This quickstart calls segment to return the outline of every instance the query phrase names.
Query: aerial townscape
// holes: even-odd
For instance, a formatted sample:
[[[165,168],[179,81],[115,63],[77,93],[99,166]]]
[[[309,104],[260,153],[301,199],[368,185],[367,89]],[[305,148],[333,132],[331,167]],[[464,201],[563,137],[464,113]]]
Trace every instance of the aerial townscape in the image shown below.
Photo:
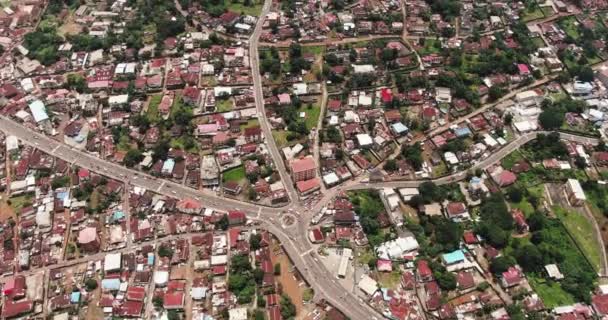
[[[509,320],[587,320],[608,318],[608,0],[536,0],[510,1],[428,0],[2,0],[0,14],[0,319],[58,320],[137,319],[188,320]]]

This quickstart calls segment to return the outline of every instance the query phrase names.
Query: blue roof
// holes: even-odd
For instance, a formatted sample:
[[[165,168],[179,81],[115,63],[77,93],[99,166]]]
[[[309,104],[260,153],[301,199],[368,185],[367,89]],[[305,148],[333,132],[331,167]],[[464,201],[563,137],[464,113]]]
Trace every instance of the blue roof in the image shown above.
[[[49,118],[47,112],[46,114],[45,106],[43,102],[39,100],[36,100],[29,104],[29,108],[36,122],[40,122]]]
[[[408,132],[409,129],[403,123],[399,122],[398,122],[391,125],[393,130],[397,133],[400,134]]]
[[[471,130],[467,127],[460,127],[462,128],[458,128],[453,132],[457,135],[455,136],[462,137],[467,136],[472,134]]]
[[[175,164],[175,162],[173,159],[169,158],[164,163],[162,169],[163,172],[172,172]]]
[[[113,215],[113,220],[119,220],[125,217],[124,213],[121,211],[115,211]]]
[[[64,200],[68,197],[69,193],[66,191],[62,192],[60,192],[56,193],[55,197],[63,201]]]
[[[154,259],[155,257],[153,253],[148,253],[147,262],[148,260],[148,265],[153,265],[154,263]]]
[[[104,290],[113,291],[119,290],[121,282],[120,283],[120,279],[104,279],[101,281],[101,285]]]
[[[81,293],[77,291],[71,293],[71,300],[70,298],[71,303],[78,303],[80,300]]]
[[[458,250],[445,254],[442,255],[442,258],[446,264],[451,264],[459,262],[464,260],[465,258],[464,254],[462,250]]]

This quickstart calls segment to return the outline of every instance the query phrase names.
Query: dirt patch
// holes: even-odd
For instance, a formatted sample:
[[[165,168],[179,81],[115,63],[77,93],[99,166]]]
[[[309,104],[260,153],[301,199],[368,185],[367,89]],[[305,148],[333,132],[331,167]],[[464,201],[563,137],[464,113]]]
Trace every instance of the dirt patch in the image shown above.
[[[299,276],[286,255],[280,247],[276,244],[274,244],[272,249],[271,260],[273,264],[280,263],[281,267],[281,274],[276,277],[281,285],[283,293],[289,296],[296,307],[296,319],[304,319],[306,314],[310,311],[308,305],[305,305],[303,301],[303,295],[307,287],[306,283]]]
[[[6,221],[11,218],[15,220],[16,222],[16,216],[14,210],[4,199],[0,201],[0,222],[4,223]]]
[[[74,21],[74,18],[72,14],[71,14],[66,17],[65,21],[58,30],[59,35],[64,36],[68,34],[78,34],[82,32],[83,28],[78,24]]]

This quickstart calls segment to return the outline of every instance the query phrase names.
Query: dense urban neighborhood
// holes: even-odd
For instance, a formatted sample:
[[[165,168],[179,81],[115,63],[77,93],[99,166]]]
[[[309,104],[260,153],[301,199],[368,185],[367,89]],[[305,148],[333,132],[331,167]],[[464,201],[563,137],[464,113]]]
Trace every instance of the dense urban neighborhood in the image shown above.
[[[108,0],[0,0],[0,319],[326,320],[543,319],[569,320],[608,319],[608,2],[601,0],[470,1],[466,0]]]

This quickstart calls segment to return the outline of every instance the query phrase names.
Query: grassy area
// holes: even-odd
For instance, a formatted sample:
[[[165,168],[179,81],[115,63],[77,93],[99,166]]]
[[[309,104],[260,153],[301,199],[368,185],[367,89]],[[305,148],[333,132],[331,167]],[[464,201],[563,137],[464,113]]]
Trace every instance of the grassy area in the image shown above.
[[[241,3],[242,2],[237,2],[229,1],[226,5],[229,10],[238,13],[242,13],[246,15],[257,16],[259,16],[261,12],[262,8],[262,3],[258,2],[254,2],[254,5],[250,6],[246,6]]]
[[[566,305],[570,305],[574,303],[574,299],[568,292],[564,291],[559,283],[550,281],[548,282],[544,281],[544,279],[539,279],[529,275],[528,280],[530,284],[534,290],[540,297],[547,308],[553,308],[559,306]]]
[[[364,248],[357,252],[356,259],[357,262],[362,265],[368,265],[369,262],[376,258],[376,257],[372,250],[368,247],[364,247]]]
[[[235,168],[233,168],[224,172],[222,176],[223,181],[226,182],[232,181],[235,182],[239,182],[244,179],[245,179],[245,170],[243,166],[242,165]]]
[[[282,148],[288,145],[287,136],[287,131],[281,130],[273,130],[272,132],[273,138],[279,148]]]
[[[541,11],[542,11],[545,17],[550,17],[554,15],[555,13],[555,12],[551,6],[543,6],[542,8],[541,6]]]
[[[416,51],[417,50],[418,54],[422,56],[434,53],[439,53],[441,50],[441,42],[437,40],[433,39],[425,39],[424,44],[422,47],[423,48],[417,47]]]
[[[196,142],[188,141],[190,139],[194,139],[191,137],[182,135],[181,137],[175,138],[170,141],[170,147],[185,150],[192,153],[198,153],[199,149],[197,144]],[[188,148],[185,147],[190,147]]]
[[[523,212],[526,217],[531,215],[535,210],[531,203],[526,199],[524,199],[518,203],[513,202],[509,202],[511,208],[514,209],[519,209]]]
[[[246,122],[248,123],[242,124],[240,126],[241,132],[248,128],[259,126],[259,122],[258,119],[251,119]]]
[[[326,49],[326,47],[324,46],[303,46],[302,48],[302,52],[306,54],[307,53],[311,53],[315,55],[320,55],[325,53]]]
[[[216,102],[216,110],[219,112],[227,112],[232,110],[233,108],[233,103],[232,99],[228,98],[229,99],[217,99]]]
[[[365,150],[363,153],[364,157],[374,166],[378,165],[380,161],[378,159],[370,150]]]
[[[307,129],[311,130],[312,128],[317,126],[318,121],[320,114],[321,109],[320,102],[316,102],[318,103],[311,104],[309,109],[308,105],[304,105],[304,103],[298,110],[298,114],[302,112],[306,113],[305,114],[305,120]]]
[[[533,37],[532,40],[535,45],[540,48],[541,47],[545,47],[546,45],[542,38],[540,37]]]
[[[23,195],[9,198],[10,204],[10,206],[15,214],[15,215],[19,215],[21,212],[23,208],[27,207],[32,205],[32,202],[33,196],[28,194],[29,195]]]
[[[535,8],[529,9],[525,9],[523,13],[522,20],[525,22],[543,18],[544,16],[542,9],[537,6],[533,7]]]
[[[523,157],[521,153],[517,151],[514,151],[504,158],[502,159],[501,164],[505,169],[509,170],[518,162],[523,159]]]
[[[596,270],[599,270],[600,264],[600,250],[603,250],[594,235],[594,226],[585,216],[577,212],[567,210],[560,207],[553,207],[553,210],[557,216],[559,218],[581,248],[583,252]]]
[[[402,273],[397,270],[395,270],[389,273],[382,272],[378,274],[378,281],[379,285],[383,288],[395,289],[400,283],[401,278],[401,274]]]
[[[433,168],[433,172],[432,170],[433,177],[438,177],[446,175],[448,173],[448,169],[446,163],[442,161],[440,164],[434,167]]]
[[[146,113],[146,115],[149,121],[153,123],[158,123],[161,119],[158,107],[162,99],[162,95],[155,95],[151,96],[149,104]]]
[[[580,35],[578,31],[578,22],[577,22],[575,17],[573,16],[569,16],[558,21],[559,26],[563,29],[565,33],[575,39],[578,39]]]
[[[90,196],[90,202],[89,204],[91,209],[96,209],[99,205],[101,196],[100,192],[97,189],[93,190],[93,191]]]

